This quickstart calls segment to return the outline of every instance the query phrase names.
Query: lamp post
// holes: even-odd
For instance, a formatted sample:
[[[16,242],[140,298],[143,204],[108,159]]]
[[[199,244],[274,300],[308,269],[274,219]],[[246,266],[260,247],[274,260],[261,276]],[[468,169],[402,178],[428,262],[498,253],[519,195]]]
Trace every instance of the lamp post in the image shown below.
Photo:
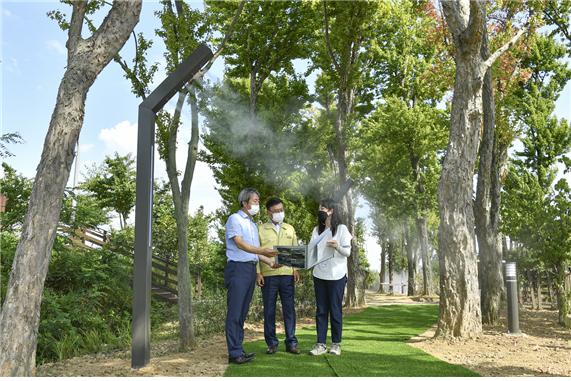
[[[519,326],[519,321],[517,280],[516,263],[514,262],[507,262],[505,266],[505,271],[507,287],[507,297],[508,319],[508,332],[511,334],[521,334]]]
[[[133,284],[132,361],[132,368],[138,369],[148,364],[150,360],[150,305],[151,299],[152,227],[153,181],[155,122],[156,115],[169,100],[209,61],[213,54],[207,46],[202,44],[188,57],[139,105],[138,127],[136,192],[135,237],[134,270]]]

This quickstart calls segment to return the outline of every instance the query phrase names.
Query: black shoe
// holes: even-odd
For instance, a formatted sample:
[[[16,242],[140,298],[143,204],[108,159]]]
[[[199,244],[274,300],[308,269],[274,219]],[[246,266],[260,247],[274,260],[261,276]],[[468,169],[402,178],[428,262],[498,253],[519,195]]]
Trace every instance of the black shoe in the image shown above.
[[[255,357],[256,355],[256,353],[254,352],[247,353],[243,352],[242,355],[243,356],[249,359],[251,359]]]
[[[299,354],[301,353],[300,349],[296,346],[293,346],[286,348],[286,352],[298,355]]]
[[[277,345],[273,346],[269,346],[266,352],[266,354],[275,354],[278,350],[278,349]]]
[[[229,357],[229,363],[239,364],[243,364],[251,361],[252,359],[252,357],[249,358],[243,355],[241,355],[237,357]]]

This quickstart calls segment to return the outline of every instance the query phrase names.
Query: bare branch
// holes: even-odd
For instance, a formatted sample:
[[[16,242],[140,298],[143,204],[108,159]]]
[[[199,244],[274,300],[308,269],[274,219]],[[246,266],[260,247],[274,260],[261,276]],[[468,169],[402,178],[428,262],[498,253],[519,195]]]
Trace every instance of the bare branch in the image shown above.
[[[188,147],[187,159],[181,187],[182,187],[182,203],[185,210],[188,210],[188,205],[190,193],[190,189],[192,182],[198,154],[199,131],[198,110],[196,95],[192,88],[189,92],[189,101],[191,108],[191,138]]]
[[[176,153],[176,142],[182,109],[187,94],[186,90],[178,92],[178,97],[174,115],[169,128],[168,147],[166,162],[168,175],[171,180],[171,185],[173,193],[173,198],[180,198],[180,189],[177,178]]]
[[[66,44],[68,51],[68,65],[70,59],[73,55],[79,42],[82,38],[81,37],[82,28],[85,15],[87,8],[87,2],[88,1],[84,0],[73,2],[73,8],[72,15],[68,32],[68,40]]]
[[[331,44],[329,34],[329,23],[328,18],[326,1],[323,1],[324,13],[324,28],[326,44],[327,48],[333,64],[336,70],[340,73],[341,71],[339,63],[336,61],[334,53]]]
[[[106,46],[118,38],[117,33],[113,33],[110,31],[118,30],[120,34],[127,32],[130,33],[134,29],[130,28],[125,25],[125,20],[133,19],[133,16],[136,15],[135,24],[139,22],[139,16],[142,5],[142,0],[115,0],[111,9],[97,30],[89,39],[93,39],[95,43],[94,49],[98,49],[102,46]]]
[[[234,32],[237,23],[245,5],[248,0],[242,0],[225,35],[223,40],[214,54],[207,64],[199,71],[194,75],[190,82],[195,81],[199,81],[206,73],[211,68],[213,64],[223,51],[227,42],[232,36]]]
[[[491,67],[496,60],[498,58],[516,43],[523,35],[527,31],[527,27],[520,29],[510,40],[501,47],[496,50],[483,64],[482,69],[484,73],[489,67]]]

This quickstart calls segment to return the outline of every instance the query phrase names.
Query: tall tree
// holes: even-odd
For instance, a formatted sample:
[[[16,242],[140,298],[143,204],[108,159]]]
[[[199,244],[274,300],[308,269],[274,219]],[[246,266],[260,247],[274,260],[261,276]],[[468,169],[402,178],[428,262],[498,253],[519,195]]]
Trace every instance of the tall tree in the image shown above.
[[[479,165],[476,196],[474,207],[474,212],[479,258],[479,273],[481,296],[482,324],[494,324],[499,317],[500,303],[503,289],[501,236],[499,234],[499,210],[501,186],[500,171],[507,158],[507,145],[500,147],[500,142],[495,135],[495,103],[493,90],[492,69],[491,66],[485,73],[483,85],[483,135],[479,150]],[[484,27],[481,53],[484,60],[489,57],[488,44],[488,33]]]
[[[76,1],[72,3],[73,9],[71,19],[68,25],[68,38],[66,45],[68,53],[66,70],[61,81],[55,106],[34,183],[27,213],[22,230],[21,238],[16,251],[6,297],[0,316],[0,376],[29,376],[34,374],[39,317],[43,288],[61,209],[63,192],[68,179],[84,116],[86,94],[99,74],[122,47],[138,22],[142,4],[141,0],[125,1],[115,1],[102,23],[88,39],[82,37],[85,14],[92,5],[86,1]]]
[[[212,90],[207,121],[210,130],[205,139],[205,158],[209,163],[220,186],[218,190],[223,200],[224,208],[219,211],[218,218],[224,220],[236,206],[235,195],[247,184],[255,187],[265,196],[274,195],[279,196],[285,200],[289,223],[295,221],[299,238],[307,239],[315,223],[316,200],[319,196],[317,189],[321,174],[315,170],[312,151],[303,149],[308,146],[308,140],[299,139],[300,134],[311,133],[311,119],[301,117],[309,98],[307,84],[294,69],[293,60],[306,58],[315,29],[309,2],[249,2],[244,7],[241,23],[244,27],[227,39],[227,47],[223,52],[227,66],[225,81]],[[221,20],[228,18],[236,8],[237,3],[212,1],[207,3],[209,11]]]
[[[247,78],[249,82],[249,114],[253,119],[257,112],[258,96],[266,80],[281,73],[290,75],[294,75],[293,59],[308,57],[308,45],[305,40],[312,37],[312,18],[308,11],[308,5],[304,2],[249,2],[243,6],[242,16],[240,20],[240,28],[227,39],[227,45],[223,53],[227,67],[227,75],[233,78]],[[236,2],[225,2],[211,1],[207,3],[211,12],[222,22],[230,17],[240,5]]]
[[[538,267],[544,269],[554,276],[557,291],[560,323],[565,324],[565,317],[569,312],[570,297],[563,287],[566,268],[571,260],[569,245],[569,201],[571,197],[568,181],[565,176],[557,180],[558,165],[563,169],[563,174],[568,173],[571,166],[568,156],[571,151],[571,129],[567,120],[558,120],[553,115],[556,101],[565,86],[571,78],[571,70],[565,62],[566,48],[551,36],[536,34],[530,42],[530,50],[523,53],[522,66],[530,70],[529,80],[520,84],[517,94],[518,101],[512,104],[512,110],[522,135],[520,139],[523,147],[522,151],[517,151],[511,162],[504,193],[505,203],[502,207],[502,228],[511,238],[522,245],[531,258],[520,260],[521,264],[531,263],[536,271]]]
[[[387,97],[384,104],[380,105],[365,121],[359,130],[360,152],[356,159],[360,173],[367,175],[362,187],[368,200],[389,211],[388,215],[407,224],[412,220],[414,228],[407,233],[407,242],[416,237],[419,242],[422,262],[423,285],[422,292],[428,295],[430,280],[430,260],[427,223],[429,215],[436,211],[436,193],[438,176],[440,172],[440,164],[437,156],[445,148],[446,132],[446,112],[426,103],[420,102],[413,106],[408,105],[405,101],[392,97]],[[413,251],[408,252],[413,267]],[[374,141],[378,143],[371,146],[370,141]],[[408,287],[411,292],[415,287]],[[411,250],[413,245],[407,245]]]
[[[102,165],[98,167],[91,168],[88,174],[88,178],[80,185],[81,188],[94,194],[101,206],[111,208],[119,215],[120,227],[124,228],[129,215],[135,204],[136,172],[134,166],[134,160],[129,153],[124,157],[115,152],[114,157],[106,156]]]
[[[199,105],[201,94],[201,81],[197,78],[178,93],[175,110],[172,114],[164,110],[159,113],[157,120],[157,136],[159,155],[164,160],[171,190],[176,224],[177,250],[177,276],[179,320],[179,349],[183,351],[196,346],[193,322],[191,276],[189,268],[188,249],[189,204],[191,187],[198,154],[199,132]],[[189,7],[185,2],[178,0],[162,0],[162,9],[156,13],[161,21],[161,27],[155,32],[163,41],[166,48],[164,55],[166,59],[166,72],[173,72],[178,64],[195,50],[199,44],[207,41],[212,32],[204,12]],[[133,92],[144,100],[150,91],[149,85],[157,68],[156,64],[147,66],[146,54],[152,43],[139,34],[137,49],[134,59],[134,65],[131,69],[121,57],[115,57],[132,84]],[[191,133],[186,152],[186,161],[181,181],[176,159],[177,153],[177,142],[182,123],[181,118],[185,102],[189,103],[191,118]],[[204,75],[205,71],[199,74]]]
[[[479,142],[479,137],[482,114],[482,84],[485,73],[498,57],[519,39],[523,33],[523,28],[504,45],[486,59],[481,56],[483,33],[485,25],[485,3],[478,1],[463,0],[456,2],[442,1],[442,8],[455,48],[456,73],[451,113],[451,122],[448,148],[444,160],[438,195],[440,215],[439,246],[440,278],[440,313],[436,335],[448,337],[471,337],[479,334],[482,329],[480,299],[478,283],[474,229],[473,200],[473,184],[472,180]]]
[[[334,109],[331,113],[334,136],[332,153],[335,161],[338,185],[340,187],[348,180],[351,161],[351,155],[348,149],[348,139],[355,124],[355,110],[367,97],[367,86],[373,85],[365,79],[370,69],[369,65],[374,58],[370,52],[375,44],[378,24],[382,18],[386,8],[382,2],[364,1],[346,3],[342,2],[323,1],[317,4],[321,13],[324,44],[320,43],[316,48],[313,58],[314,66],[322,70],[321,77],[328,80],[329,84],[326,88],[330,94],[326,99],[334,99]],[[348,274],[347,293],[345,301],[346,306],[355,306],[358,300],[355,287],[359,277],[358,256],[358,247],[353,243],[351,255],[348,262]],[[353,194],[350,190],[343,199],[343,214],[350,232],[355,237],[354,208]]]

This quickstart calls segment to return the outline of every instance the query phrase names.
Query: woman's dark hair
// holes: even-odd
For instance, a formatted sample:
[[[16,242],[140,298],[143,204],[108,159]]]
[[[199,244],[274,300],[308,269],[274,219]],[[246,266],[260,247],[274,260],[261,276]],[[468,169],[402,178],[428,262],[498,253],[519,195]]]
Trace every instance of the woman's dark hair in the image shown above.
[[[337,229],[338,225],[341,224],[341,221],[338,210],[338,203],[332,199],[328,198],[322,199],[319,203],[319,205],[324,207],[328,209],[332,209],[333,211],[331,217],[331,225],[330,229],[331,229],[332,236],[335,236]],[[321,234],[325,229],[325,224],[318,224],[318,234]]]

